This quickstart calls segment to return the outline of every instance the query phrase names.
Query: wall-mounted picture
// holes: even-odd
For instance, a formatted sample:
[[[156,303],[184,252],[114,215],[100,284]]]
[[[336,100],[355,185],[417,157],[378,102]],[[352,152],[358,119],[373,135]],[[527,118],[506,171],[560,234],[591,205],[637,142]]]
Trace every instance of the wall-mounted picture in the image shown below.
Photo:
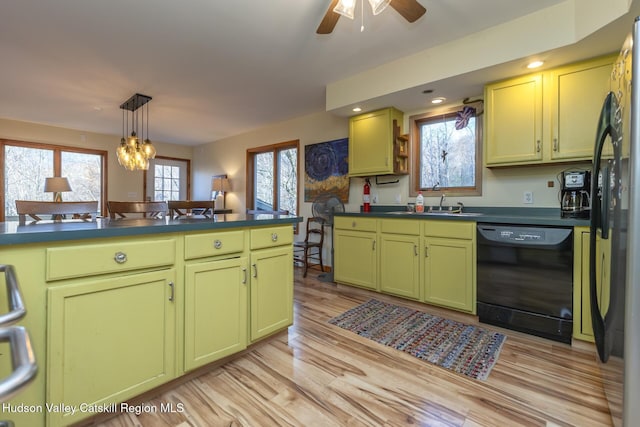
[[[313,202],[318,196],[332,194],[338,197],[342,202],[347,203],[349,198],[348,155],[348,138],[344,138],[305,146],[305,163],[304,202]]]

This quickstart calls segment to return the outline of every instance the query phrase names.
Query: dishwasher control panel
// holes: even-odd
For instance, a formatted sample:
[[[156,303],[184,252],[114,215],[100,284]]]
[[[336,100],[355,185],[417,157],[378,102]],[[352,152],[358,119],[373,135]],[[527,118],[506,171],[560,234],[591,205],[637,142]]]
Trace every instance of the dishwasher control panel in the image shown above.
[[[477,228],[479,240],[480,238],[499,245],[515,245],[556,246],[572,236],[572,228],[562,227],[524,226],[514,225],[492,224],[478,224]]]

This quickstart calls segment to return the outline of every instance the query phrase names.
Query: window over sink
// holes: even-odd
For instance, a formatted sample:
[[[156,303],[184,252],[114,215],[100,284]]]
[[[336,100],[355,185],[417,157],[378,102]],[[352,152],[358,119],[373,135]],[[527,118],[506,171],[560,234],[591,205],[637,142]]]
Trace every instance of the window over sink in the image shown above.
[[[421,190],[425,195],[444,194],[455,196],[474,195],[481,195],[482,173],[481,147],[482,143],[482,102],[475,102],[442,111],[431,111],[423,114],[411,116],[409,119],[414,165],[411,175],[411,194],[415,196]]]

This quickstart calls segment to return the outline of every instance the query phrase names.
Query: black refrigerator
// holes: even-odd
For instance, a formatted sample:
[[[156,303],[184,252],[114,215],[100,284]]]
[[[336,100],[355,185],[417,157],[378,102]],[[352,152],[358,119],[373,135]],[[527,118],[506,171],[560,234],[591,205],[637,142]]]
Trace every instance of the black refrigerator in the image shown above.
[[[592,202],[590,240],[590,292],[592,321],[595,342],[603,376],[603,382],[614,424],[635,425],[640,419],[640,322],[640,171],[638,163],[640,159],[640,88],[631,82],[640,82],[640,68],[637,60],[640,56],[640,36],[639,21],[636,17],[632,30],[612,68],[609,90],[602,107],[596,138],[593,163],[591,197]]]

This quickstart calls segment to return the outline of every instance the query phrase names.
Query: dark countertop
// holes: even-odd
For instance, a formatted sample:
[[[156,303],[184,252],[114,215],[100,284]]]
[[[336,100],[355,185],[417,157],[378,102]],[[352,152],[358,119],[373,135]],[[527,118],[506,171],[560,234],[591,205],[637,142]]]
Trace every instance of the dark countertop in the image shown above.
[[[303,221],[301,217],[292,216],[263,214],[257,215],[233,214],[215,215],[211,218],[189,217],[182,219],[121,219],[117,220],[101,219],[90,221],[74,220],[29,222],[25,225],[19,225],[17,221],[0,223],[0,245],[5,245],[99,238],[195,231],[204,231],[231,228],[292,224]]]
[[[462,215],[456,214],[443,215],[438,213],[428,214],[419,214],[406,212],[406,206],[371,206],[371,212],[354,212],[336,213],[335,216],[362,216],[384,218],[406,218],[426,220],[447,220],[474,221],[480,223],[490,223],[545,226],[590,226],[590,219],[561,218],[560,208],[527,208],[505,207],[464,207]]]

